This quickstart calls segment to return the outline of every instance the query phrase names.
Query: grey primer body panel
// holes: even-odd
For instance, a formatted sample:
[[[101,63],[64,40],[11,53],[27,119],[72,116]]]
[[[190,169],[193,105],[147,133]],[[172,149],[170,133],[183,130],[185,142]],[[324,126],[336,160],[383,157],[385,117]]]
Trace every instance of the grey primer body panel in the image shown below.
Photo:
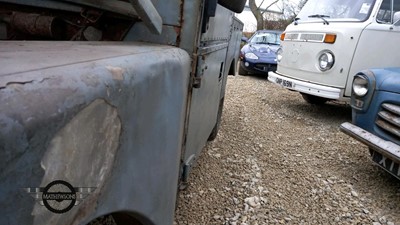
[[[180,155],[182,141],[188,91],[190,68],[190,58],[186,52],[175,47],[129,43],[34,42],[0,42],[0,101],[2,105],[0,109],[0,215],[0,224],[83,224],[105,213],[121,211],[134,213],[151,224],[172,224],[178,179]],[[80,204],[67,213],[59,214],[50,213],[46,208],[40,205],[28,194],[21,189],[27,187],[43,187],[56,178],[66,180],[76,187],[96,187],[95,191]]]
[[[185,170],[185,177],[190,172],[192,164],[203,148],[216,122],[220,100],[224,97],[227,78],[228,73],[232,65],[235,67],[239,54],[240,40],[242,32],[243,23],[234,18],[234,13],[218,4],[216,10],[215,16],[209,17],[207,29],[202,32],[202,30],[205,20],[203,13],[204,2],[200,1],[183,1],[181,5],[174,1],[164,1],[158,0],[153,2],[157,8],[174,8],[178,9],[177,4],[183,9],[182,11],[174,10],[168,12],[165,10],[160,10],[160,15],[164,20],[163,31],[161,35],[154,35],[147,29],[143,23],[136,23],[124,39],[128,41],[132,40],[139,41],[173,45],[186,50],[192,59],[192,72],[191,76],[201,76],[201,84],[200,88],[195,88],[189,87],[189,97],[186,124],[187,128],[183,144],[183,152],[182,161],[189,166]]]
[[[187,164],[192,164],[188,160],[198,156],[203,148],[216,122],[217,118],[218,108],[220,100],[224,97],[225,86],[229,69],[231,62],[226,62],[227,56],[230,36],[232,31],[231,29],[233,21],[232,12],[218,5],[215,17],[210,17],[209,27],[205,33],[201,35],[200,46],[197,53],[200,55],[197,62],[197,76],[201,76],[201,88],[193,89],[190,109],[186,147],[185,152],[184,159]]]

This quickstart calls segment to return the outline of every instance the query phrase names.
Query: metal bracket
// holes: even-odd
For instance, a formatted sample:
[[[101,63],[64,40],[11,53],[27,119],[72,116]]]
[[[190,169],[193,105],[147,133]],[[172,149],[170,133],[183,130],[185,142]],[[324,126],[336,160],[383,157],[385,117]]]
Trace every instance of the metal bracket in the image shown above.
[[[189,173],[191,168],[193,164],[195,159],[195,155],[193,154],[194,155],[190,155],[188,159],[186,161],[183,166],[182,177],[182,182],[186,183],[188,180]]]
[[[131,3],[139,16],[146,25],[150,31],[156,34],[161,34],[163,22],[161,17],[156,9],[150,0],[130,0]]]
[[[98,9],[104,10],[109,12],[113,12],[129,17],[133,19],[137,19],[138,17],[137,12],[132,8],[130,3],[121,1],[98,0],[62,0],[62,1],[74,3],[81,5],[92,7]],[[44,2],[44,4],[48,4],[50,3],[46,1],[42,0],[39,2]],[[18,0],[16,1],[27,2],[26,0]],[[36,1],[35,4],[37,4]]]
[[[203,33],[205,33],[208,29],[208,25],[210,17],[215,17],[217,5],[217,0],[206,0],[203,14],[202,32]]]

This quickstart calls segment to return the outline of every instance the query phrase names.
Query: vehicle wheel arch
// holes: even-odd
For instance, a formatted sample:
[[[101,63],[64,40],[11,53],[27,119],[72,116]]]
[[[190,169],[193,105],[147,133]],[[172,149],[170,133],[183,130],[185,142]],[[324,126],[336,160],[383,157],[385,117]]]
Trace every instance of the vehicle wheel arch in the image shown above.
[[[240,64],[239,67],[238,74],[240,75],[244,75],[242,76],[248,75],[248,72],[243,68],[242,67]]]
[[[102,225],[106,224],[123,225],[156,225],[147,218],[143,216],[138,213],[123,211],[117,211],[119,212],[114,212],[102,215],[95,218],[88,222],[86,225]]]
[[[235,59],[233,59],[230,64],[229,69],[228,75],[236,75],[236,69],[235,64],[236,66]]]
[[[214,141],[217,136],[218,132],[220,128],[222,115],[223,108],[224,102],[224,98],[221,98],[220,101],[218,109],[217,118],[216,122],[209,136],[207,141]]]

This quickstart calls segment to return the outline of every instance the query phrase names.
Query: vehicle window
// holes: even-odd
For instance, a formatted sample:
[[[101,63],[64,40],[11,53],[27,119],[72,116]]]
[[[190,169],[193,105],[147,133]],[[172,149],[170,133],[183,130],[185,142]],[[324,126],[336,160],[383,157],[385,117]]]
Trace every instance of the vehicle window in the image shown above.
[[[261,33],[257,33],[251,38],[250,43],[259,44],[274,44],[278,45],[280,44],[280,40],[279,35],[278,33],[260,32]]]
[[[304,7],[300,12],[297,17],[299,18],[298,22],[303,22],[312,21],[312,22],[325,20],[330,21],[362,21],[366,20],[369,16],[372,10],[375,0],[354,0],[350,1],[346,0],[308,0]],[[320,18],[323,17],[323,19]]]
[[[394,16],[396,12],[400,13],[400,0],[394,0],[392,6],[392,0],[383,0],[377,15],[377,21],[380,23],[386,23],[391,24],[395,22],[394,20]],[[393,6],[393,10],[392,12],[392,8]]]

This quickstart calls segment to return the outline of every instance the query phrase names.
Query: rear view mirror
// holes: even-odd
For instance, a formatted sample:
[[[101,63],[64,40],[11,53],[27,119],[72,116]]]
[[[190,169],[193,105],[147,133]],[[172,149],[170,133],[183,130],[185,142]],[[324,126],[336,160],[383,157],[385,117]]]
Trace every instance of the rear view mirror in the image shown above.
[[[231,10],[236,13],[241,13],[243,11],[246,1],[247,0],[218,0],[218,3],[228,9]]]
[[[246,42],[247,43],[248,42],[248,38],[244,36],[242,36],[241,40],[242,42]]]

